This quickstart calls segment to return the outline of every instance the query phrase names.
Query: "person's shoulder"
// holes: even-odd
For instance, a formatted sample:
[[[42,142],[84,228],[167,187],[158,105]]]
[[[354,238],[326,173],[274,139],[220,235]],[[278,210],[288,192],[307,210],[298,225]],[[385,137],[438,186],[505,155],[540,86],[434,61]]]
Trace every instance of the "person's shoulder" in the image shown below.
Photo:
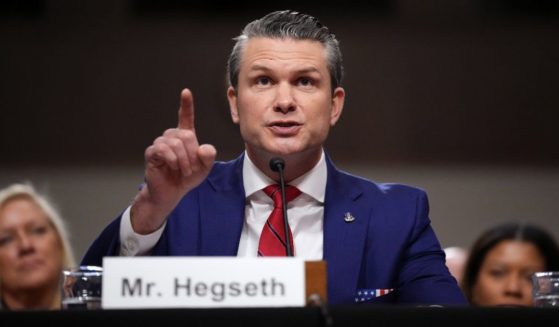
[[[380,182],[341,170],[337,170],[340,174],[347,182],[359,187],[365,192],[380,196],[390,196],[392,195],[425,196],[427,192],[421,187],[404,183],[394,182]]]
[[[220,160],[216,160],[213,164],[212,168],[211,173],[221,173],[236,169],[239,166],[242,170],[243,155],[231,160],[225,161]]]
[[[242,155],[232,160],[226,161],[215,161],[209,174],[204,183],[208,183],[216,187],[219,185],[223,186],[226,185],[237,185],[242,182],[242,169],[243,157]]]
[[[343,169],[337,168],[327,153],[326,158],[327,165],[334,178],[339,180],[339,185],[345,186],[349,185],[353,188],[357,188],[366,194],[374,196],[393,197],[403,196],[418,197],[426,197],[426,191],[420,187],[404,183],[396,182],[381,182],[359,175],[357,175]]]

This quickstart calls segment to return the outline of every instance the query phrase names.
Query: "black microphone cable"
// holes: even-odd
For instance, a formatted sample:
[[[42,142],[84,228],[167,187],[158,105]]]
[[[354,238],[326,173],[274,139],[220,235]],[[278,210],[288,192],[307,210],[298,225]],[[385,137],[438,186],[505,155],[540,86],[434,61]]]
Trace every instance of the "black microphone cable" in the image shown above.
[[[293,250],[291,247],[291,240],[289,236],[289,226],[287,214],[287,208],[285,192],[285,187],[284,174],[285,162],[282,158],[274,157],[269,162],[270,167],[273,171],[278,172],[280,179],[280,186],[282,205],[283,216],[284,224],[286,239],[286,256],[291,257],[293,256]]]

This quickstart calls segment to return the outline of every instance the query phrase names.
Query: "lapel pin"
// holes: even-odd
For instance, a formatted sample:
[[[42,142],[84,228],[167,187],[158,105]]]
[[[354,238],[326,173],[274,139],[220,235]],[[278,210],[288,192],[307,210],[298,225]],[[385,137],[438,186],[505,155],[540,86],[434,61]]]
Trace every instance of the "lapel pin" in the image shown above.
[[[350,223],[354,221],[355,219],[355,218],[350,212],[346,212],[344,215],[344,220],[346,223]]]

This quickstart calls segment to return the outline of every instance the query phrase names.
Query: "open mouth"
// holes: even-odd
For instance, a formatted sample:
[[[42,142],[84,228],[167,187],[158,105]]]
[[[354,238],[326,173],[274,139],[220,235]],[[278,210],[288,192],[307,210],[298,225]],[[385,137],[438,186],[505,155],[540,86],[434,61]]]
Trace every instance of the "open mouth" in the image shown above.
[[[269,127],[272,131],[275,134],[282,137],[287,137],[292,136],[296,134],[300,128],[301,125],[295,122],[291,121],[277,121],[279,122],[274,122],[269,125]]]
[[[295,122],[288,121],[286,122],[275,122],[270,125],[272,127],[288,128],[291,127],[295,126],[299,126],[299,124]]]

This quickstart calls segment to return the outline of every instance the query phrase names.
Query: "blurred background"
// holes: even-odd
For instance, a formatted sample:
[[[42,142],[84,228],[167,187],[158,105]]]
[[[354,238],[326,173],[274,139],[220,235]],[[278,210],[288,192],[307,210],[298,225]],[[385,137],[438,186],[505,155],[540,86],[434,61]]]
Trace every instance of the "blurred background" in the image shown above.
[[[32,182],[41,192],[46,192],[68,222],[76,252],[79,258],[102,229],[128,206],[143,179],[143,152],[165,129],[176,126],[180,89],[187,87],[193,90],[199,139],[218,148],[218,160],[234,159],[243,149],[237,126],[231,122],[226,101],[225,65],[233,40],[246,23],[275,9],[294,9],[315,15],[338,36],[344,54],[347,100],[343,116],[331,133],[327,149],[338,167],[380,182],[399,182],[416,186],[428,191],[433,225],[443,246],[469,246],[484,228],[506,221],[530,222],[544,227],[559,237],[559,1],[546,0],[382,0],[334,2],[292,1],[257,6],[248,1],[202,0],[1,0],[0,5],[0,188],[14,182]]]

